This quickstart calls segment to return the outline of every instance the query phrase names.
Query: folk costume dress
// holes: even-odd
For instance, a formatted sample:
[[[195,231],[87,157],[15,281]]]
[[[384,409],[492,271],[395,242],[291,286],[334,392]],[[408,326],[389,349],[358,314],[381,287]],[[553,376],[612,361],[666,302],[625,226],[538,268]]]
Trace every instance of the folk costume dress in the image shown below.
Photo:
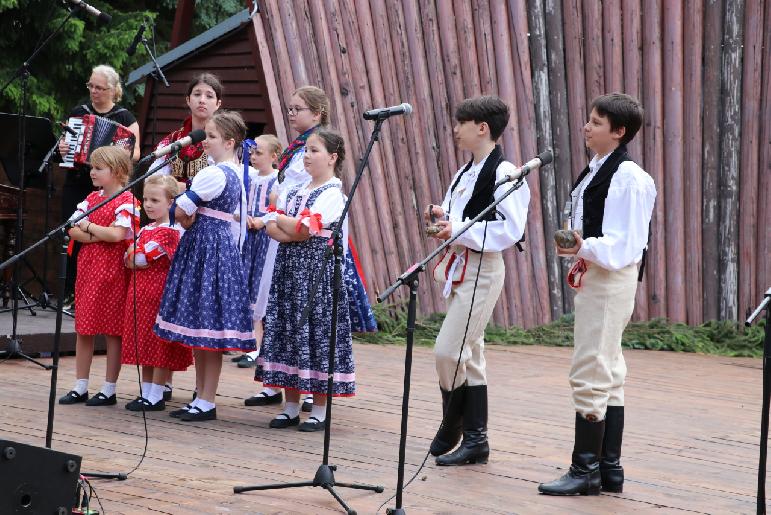
[[[330,234],[339,220],[345,200],[340,180],[335,178],[316,188],[296,187],[280,196],[276,209],[285,211],[287,216],[301,218],[301,223],[308,227],[312,237],[302,242],[280,243],[277,252],[265,322],[265,332],[254,379],[262,382],[264,386],[295,389],[303,393],[326,393],[329,344],[332,321],[332,284],[334,262],[324,258]],[[349,313],[347,309],[347,291],[343,287],[339,299],[333,392],[333,396],[353,396],[355,392],[355,375]],[[316,297],[309,299],[311,285],[321,266],[325,268],[325,280],[321,281]],[[303,326],[299,325],[302,310],[310,300],[312,308],[308,320]]]
[[[245,233],[246,196],[239,174],[239,166],[234,163],[224,162],[205,168],[196,175],[189,190],[176,199],[176,205],[189,215],[196,214],[195,222],[182,236],[169,272],[154,329],[157,336],[170,341],[178,341],[191,348],[215,351],[250,351],[255,349],[255,340],[240,252]],[[235,212],[240,213],[240,222],[235,221]]]
[[[165,166],[160,169],[157,173],[173,176],[178,181],[184,184],[186,189],[189,188],[195,175],[211,164],[206,153],[205,153],[201,142],[195,144],[186,146],[179,151],[178,156]],[[181,139],[188,136],[192,129],[192,117],[188,117],[183,123],[182,127],[163,138],[156,148],[161,148]],[[155,167],[164,162],[167,157],[158,158],[151,167]]]
[[[344,238],[345,253],[344,258],[343,279],[348,295],[348,305],[350,313],[351,327],[352,332],[377,332],[377,324],[366,291],[365,277],[355,248],[350,238]],[[303,161],[305,150],[305,142],[317,127],[313,127],[301,135],[289,145],[280,158],[279,163],[279,170],[280,191],[288,191],[296,187],[304,185],[310,182],[310,176],[305,170]]]
[[[161,339],[152,331],[159,308],[167,276],[180,239],[181,228],[164,223],[147,225],[140,230],[133,255],[128,255],[127,259],[134,259],[137,265],[148,267],[129,271],[130,278],[127,291],[122,346],[122,363],[169,369],[175,371],[183,371],[194,362],[190,349],[177,343]],[[134,308],[136,304],[136,316]]]
[[[267,235],[265,228],[258,230],[247,229],[246,239],[242,249],[242,255],[244,271],[248,287],[250,304],[253,320],[261,320],[265,315],[270,284],[278,243]],[[262,176],[254,169],[250,168],[249,176],[248,209],[248,215],[259,219],[268,212],[270,194],[275,190],[277,185],[278,172],[274,171],[268,175]],[[264,274],[266,268],[271,272]]]
[[[100,242],[83,244],[78,255],[78,273],[76,278],[75,291],[77,310],[75,329],[78,334],[121,336],[123,332],[123,317],[128,279],[127,271],[123,264],[123,256],[128,244],[139,225],[139,203],[130,191],[126,191],[88,216],[88,221],[101,226],[126,227],[126,240],[115,242]],[[79,204],[71,219],[80,216],[106,198],[102,190],[91,193]]]

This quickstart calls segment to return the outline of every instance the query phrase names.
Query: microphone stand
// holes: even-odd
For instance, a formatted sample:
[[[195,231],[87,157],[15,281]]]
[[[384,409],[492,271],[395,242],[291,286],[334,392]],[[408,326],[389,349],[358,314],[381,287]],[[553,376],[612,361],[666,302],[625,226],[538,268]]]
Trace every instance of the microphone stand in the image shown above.
[[[333,496],[349,515],[355,515],[356,511],[350,508],[334,489],[335,486],[372,491],[380,493],[385,489],[380,486],[336,482],[334,476],[337,466],[329,465],[329,456],[335,359],[335,351],[337,339],[337,322],[341,284],[343,251],[342,236],[343,225],[374,144],[378,140],[383,123],[391,115],[387,112],[381,114],[375,121],[375,125],[364,154],[358,164],[355,178],[337,225],[330,238],[332,245],[328,246],[323,261],[324,265],[334,254],[334,261],[332,309],[332,324],[329,342],[327,380],[327,397],[322,464],[318,467],[313,481],[239,487],[234,487],[234,493],[242,493],[247,491],[281,489],[303,487],[322,487]],[[308,300],[300,318],[299,325],[303,325],[309,317],[312,302],[325,275],[326,266],[322,266],[309,291]]]
[[[763,357],[762,410],[757,490],[757,515],[766,515],[766,497],[765,492],[768,436],[769,422],[769,409],[771,402],[771,287],[765,293],[762,301],[744,323],[748,328],[765,308],[766,312]]]
[[[531,170],[524,168],[522,174],[517,177],[512,187],[475,217],[464,224],[455,236],[448,239],[421,261],[411,266],[377,297],[378,304],[384,302],[401,284],[409,287],[409,300],[407,312],[406,343],[401,420],[401,426],[397,478],[396,507],[387,509],[388,515],[406,515],[402,504],[407,430],[412,360],[417,304],[417,293],[420,273],[425,271],[428,263],[451,245],[474,224],[482,220],[505,199],[524,184],[524,179]],[[506,182],[501,180],[495,187],[497,187]]]
[[[60,347],[62,324],[62,317],[64,312],[63,303],[67,271],[67,250],[69,239],[67,231],[81,220],[108,203],[124,192],[132,188],[138,183],[164,167],[171,160],[175,157],[175,152],[165,161],[128,184],[122,189],[76,218],[69,220],[49,232],[40,240],[19,254],[0,264],[0,271],[8,267],[39,246],[44,245],[56,236],[62,235],[62,245],[60,250],[59,281],[59,290],[54,341],[52,353],[53,364],[49,366],[41,365],[52,371],[50,384],[46,434],[46,447],[51,448],[53,429],[56,391],[58,375],[58,366],[60,354]],[[110,474],[81,472],[81,475],[92,478],[125,480],[128,476],[124,473],[118,473]]]

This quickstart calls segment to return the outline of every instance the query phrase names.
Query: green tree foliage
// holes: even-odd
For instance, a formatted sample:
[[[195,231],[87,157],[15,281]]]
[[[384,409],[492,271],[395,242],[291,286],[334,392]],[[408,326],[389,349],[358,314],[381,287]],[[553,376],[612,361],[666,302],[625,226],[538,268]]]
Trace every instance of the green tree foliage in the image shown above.
[[[150,60],[141,46],[132,58],[125,53],[142,21],[145,17],[156,22],[156,51],[158,56],[168,50],[177,0],[91,0],[90,4],[112,15],[112,21],[106,26],[99,25],[87,15],[80,13],[65,23],[62,30],[31,63],[26,114],[63,119],[73,106],[89,99],[85,86],[93,66],[100,64],[108,64],[114,67],[124,81],[130,71]],[[63,23],[68,13],[63,2],[54,0],[0,0],[0,84],[0,88],[16,74],[20,66],[44,39]],[[198,0],[191,32],[191,37],[213,26],[244,8],[242,0]],[[0,96],[0,112],[19,112],[22,80],[16,79]],[[124,92],[123,106],[133,109],[142,86]]]

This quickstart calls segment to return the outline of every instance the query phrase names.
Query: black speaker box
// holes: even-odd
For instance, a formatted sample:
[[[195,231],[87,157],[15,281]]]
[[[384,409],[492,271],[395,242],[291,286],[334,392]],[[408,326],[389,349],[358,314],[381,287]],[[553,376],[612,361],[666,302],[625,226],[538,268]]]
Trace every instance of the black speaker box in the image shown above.
[[[42,447],[38,447],[0,439],[0,514],[7,515],[23,514],[46,515],[68,515],[77,504],[76,487],[81,465],[81,457],[56,451]]]

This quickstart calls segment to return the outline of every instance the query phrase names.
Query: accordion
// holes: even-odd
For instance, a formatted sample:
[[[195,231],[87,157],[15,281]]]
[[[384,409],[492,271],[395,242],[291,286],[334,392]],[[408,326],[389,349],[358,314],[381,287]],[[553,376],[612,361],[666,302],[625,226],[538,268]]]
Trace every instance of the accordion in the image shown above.
[[[124,126],[106,118],[93,115],[85,115],[81,117],[72,117],[68,120],[68,124],[77,134],[66,133],[65,141],[69,144],[69,152],[63,159],[60,166],[67,168],[73,168],[77,165],[90,165],[90,154],[97,148],[112,145],[119,146],[127,150],[132,155],[135,143],[135,135]]]

